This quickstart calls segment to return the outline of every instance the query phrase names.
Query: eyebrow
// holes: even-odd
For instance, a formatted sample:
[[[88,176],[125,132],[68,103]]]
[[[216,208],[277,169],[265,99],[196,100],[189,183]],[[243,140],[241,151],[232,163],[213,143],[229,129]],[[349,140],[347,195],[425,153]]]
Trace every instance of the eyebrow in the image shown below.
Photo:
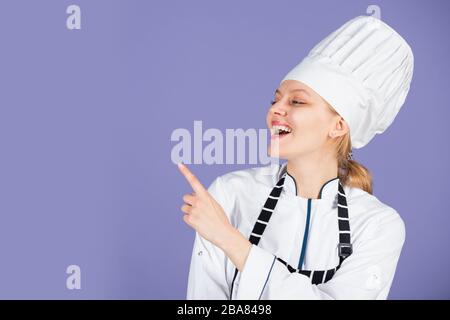
[[[306,91],[308,90],[302,89],[294,89],[296,90],[292,90],[291,93],[292,93],[296,92],[301,91],[305,92],[309,97],[311,95]],[[277,89],[275,92],[275,94],[280,93],[281,95],[281,91]]]

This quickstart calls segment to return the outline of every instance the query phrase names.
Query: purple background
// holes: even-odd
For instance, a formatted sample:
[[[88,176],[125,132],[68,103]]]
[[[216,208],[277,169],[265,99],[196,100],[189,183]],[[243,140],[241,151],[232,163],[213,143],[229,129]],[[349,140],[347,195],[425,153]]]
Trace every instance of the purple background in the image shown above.
[[[316,43],[350,18],[366,13],[367,5],[375,4],[381,7],[381,18],[398,30],[412,46],[415,56],[415,69],[410,93],[394,124],[382,135],[376,136],[369,145],[354,152],[355,158],[370,169],[374,178],[374,194],[401,214],[406,224],[407,237],[390,294],[391,299],[450,298],[449,201],[450,197],[448,123],[450,115],[448,99],[450,2],[446,1],[230,1],[193,0],[189,1],[61,1],[27,1],[9,0],[0,4],[0,278],[0,298],[119,299],[184,299],[194,232],[181,219],[182,195],[192,191],[170,159],[172,131],[178,127],[192,130],[194,120],[203,120],[203,128],[265,128],[265,117],[272,95],[280,80]],[[190,166],[206,187],[217,175],[255,165],[203,165]],[[71,4],[79,4],[82,11],[82,30],[66,29],[66,7]],[[82,290],[66,290],[66,266],[78,264],[82,271]]]

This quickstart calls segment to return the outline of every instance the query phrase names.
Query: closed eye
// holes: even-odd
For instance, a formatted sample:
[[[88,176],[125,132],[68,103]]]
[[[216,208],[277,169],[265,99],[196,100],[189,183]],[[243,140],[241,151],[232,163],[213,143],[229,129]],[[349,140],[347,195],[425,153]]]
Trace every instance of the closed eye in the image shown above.
[[[292,103],[295,104],[306,104],[306,103],[301,101],[293,100]],[[276,103],[277,101],[272,100],[270,103],[272,105]]]

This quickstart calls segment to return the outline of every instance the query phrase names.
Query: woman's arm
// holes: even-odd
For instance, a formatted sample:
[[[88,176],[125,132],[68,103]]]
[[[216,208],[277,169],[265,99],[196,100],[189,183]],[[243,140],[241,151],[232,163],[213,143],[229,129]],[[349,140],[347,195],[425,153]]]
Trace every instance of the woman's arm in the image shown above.
[[[229,299],[229,293],[230,289],[227,282],[226,275],[226,270],[227,258],[221,250],[203,238],[196,232],[189,271],[187,291],[187,300],[211,299],[224,300]]]
[[[241,271],[251,248],[251,243],[229,222],[229,218],[225,210],[230,213],[232,202],[226,198],[220,178],[216,178],[207,191],[194,175],[183,165],[179,165],[180,170],[186,178],[193,189],[195,193],[184,195],[183,200],[187,203],[182,206],[181,210],[186,213],[183,217],[184,221],[196,231],[196,235],[192,254],[189,275],[187,299],[229,299],[229,288],[226,276],[227,257]]]
[[[242,270],[252,245],[237,229],[236,232],[231,232],[228,240],[224,242],[223,246],[218,247],[203,238],[196,232],[192,254],[188,282],[187,299],[229,299],[230,287],[227,281],[226,274],[227,258],[229,258],[238,269]],[[215,181],[210,189],[215,188],[217,181]]]

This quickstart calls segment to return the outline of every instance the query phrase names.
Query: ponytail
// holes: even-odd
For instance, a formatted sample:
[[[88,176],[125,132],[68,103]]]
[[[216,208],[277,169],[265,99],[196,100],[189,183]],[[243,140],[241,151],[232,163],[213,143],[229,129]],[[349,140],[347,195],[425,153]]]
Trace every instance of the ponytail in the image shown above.
[[[338,140],[337,152],[339,172],[338,176],[340,180],[343,185],[347,185],[353,187],[359,188],[371,194],[373,194],[372,176],[369,170],[364,166],[356,161],[352,159],[346,158],[351,151],[351,143],[350,134],[348,133]]]

